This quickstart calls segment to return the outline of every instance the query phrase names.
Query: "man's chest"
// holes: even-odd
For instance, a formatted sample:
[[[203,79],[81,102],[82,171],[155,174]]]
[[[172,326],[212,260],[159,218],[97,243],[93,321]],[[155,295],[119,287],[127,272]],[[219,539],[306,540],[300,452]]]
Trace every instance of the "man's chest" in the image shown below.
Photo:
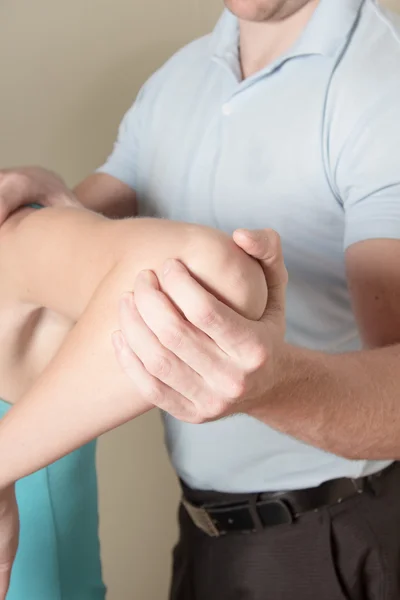
[[[146,131],[146,139],[140,140],[137,169],[138,193],[141,213],[210,225],[230,232],[239,227],[272,227],[280,233],[290,258],[312,253],[330,260],[336,255],[341,263],[344,220],[342,207],[333,194],[326,167],[328,142],[326,135],[325,108],[328,72],[317,68],[303,72],[299,79],[294,65],[287,65],[284,73],[276,73],[259,81],[239,85],[228,77],[217,78],[212,70],[195,83],[171,82],[162,89]],[[180,85],[184,91],[179,93]]]

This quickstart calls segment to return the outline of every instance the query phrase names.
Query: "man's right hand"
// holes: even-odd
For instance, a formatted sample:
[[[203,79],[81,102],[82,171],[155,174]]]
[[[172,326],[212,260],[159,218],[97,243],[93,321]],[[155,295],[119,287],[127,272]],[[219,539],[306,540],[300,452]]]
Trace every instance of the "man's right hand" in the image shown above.
[[[18,546],[19,530],[19,519],[18,508],[16,499],[14,485],[5,489],[0,490],[0,600],[5,600],[9,586],[12,567],[16,554]]]
[[[72,192],[58,175],[45,169],[38,167],[23,167],[21,168],[0,170],[0,227],[12,212],[20,208],[31,203],[35,203],[45,206],[76,206],[80,204]]]

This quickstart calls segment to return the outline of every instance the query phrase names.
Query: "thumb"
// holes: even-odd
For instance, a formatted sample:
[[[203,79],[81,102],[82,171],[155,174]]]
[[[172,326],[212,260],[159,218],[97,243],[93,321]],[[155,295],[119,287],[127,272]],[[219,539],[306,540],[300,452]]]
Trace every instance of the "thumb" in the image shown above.
[[[0,227],[3,223],[11,213],[18,207],[16,195],[13,190],[8,184],[8,180],[4,173],[0,172]]]
[[[241,229],[234,232],[233,237],[236,244],[240,247],[248,254],[258,260],[264,272],[268,290],[268,298],[266,310],[261,320],[266,321],[271,321],[280,326],[284,327],[285,323],[285,306],[286,290],[288,279],[288,274],[285,266],[280,237],[274,230],[268,229],[250,231]]]

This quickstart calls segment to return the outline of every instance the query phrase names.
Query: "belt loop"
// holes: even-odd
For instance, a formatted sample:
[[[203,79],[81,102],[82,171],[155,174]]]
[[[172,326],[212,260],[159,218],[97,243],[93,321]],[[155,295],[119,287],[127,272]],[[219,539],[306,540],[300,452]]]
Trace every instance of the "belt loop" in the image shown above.
[[[261,495],[254,494],[250,497],[249,504],[249,511],[253,521],[254,527],[254,531],[263,531],[264,529],[259,513],[257,509],[257,504],[260,499]]]
[[[361,479],[351,479],[351,482],[357,494],[362,494],[365,490],[367,486],[366,484],[368,479],[364,478],[359,478]]]
[[[375,496],[380,496],[381,492],[382,492],[383,482],[383,477],[380,475],[384,472],[379,472],[379,473],[371,475],[366,478],[366,486],[367,490],[373,494]]]

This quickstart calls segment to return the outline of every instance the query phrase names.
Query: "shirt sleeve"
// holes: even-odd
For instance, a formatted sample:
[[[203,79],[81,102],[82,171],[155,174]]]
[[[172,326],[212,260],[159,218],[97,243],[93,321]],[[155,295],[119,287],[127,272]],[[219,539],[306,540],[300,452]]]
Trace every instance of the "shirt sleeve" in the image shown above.
[[[370,108],[359,121],[345,143],[338,161],[335,178],[339,196],[343,206],[345,217],[345,225],[344,246],[346,250],[350,245],[364,240],[381,238],[400,239],[400,83]]]
[[[137,97],[135,102],[126,113],[119,127],[117,139],[114,144],[113,150],[106,161],[96,172],[108,174],[112,176],[134,189],[136,188],[137,174],[137,162],[139,142],[139,135],[141,124],[140,110],[143,100],[144,88],[142,88]]]

